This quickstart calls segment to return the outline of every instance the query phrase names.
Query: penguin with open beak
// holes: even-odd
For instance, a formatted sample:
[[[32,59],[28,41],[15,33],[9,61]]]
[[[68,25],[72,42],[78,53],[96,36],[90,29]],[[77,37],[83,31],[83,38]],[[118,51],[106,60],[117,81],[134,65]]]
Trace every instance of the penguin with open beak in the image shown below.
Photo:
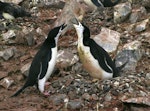
[[[42,45],[40,49],[37,53],[33,59],[33,60],[30,67],[29,74],[29,75],[26,82],[22,88],[20,89],[14,94],[11,97],[17,96],[19,94],[26,88],[30,86],[36,85],[40,92],[44,94],[45,95],[49,95],[48,92],[44,92],[44,87],[47,80],[48,80],[52,73],[55,65],[56,64],[57,50],[57,45],[58,39],[61,34],[63,30],[66,26],[64,23],[62,26],[56,27],[50,31],[47,38]]]
[[[0,12],[5,19],[12,20],[18,17],[31,17],[31,14],[23,9],[23,8],[18,5],[12,3],[2,2],[0,0]]]
[[[97,79],[106,79],[119,76],[119,72],[124,65],[118,68],[116,66],[114,62],[106,51],[100,46],[92,39],[90,37],[90,31],[88,27],[81,23],[76,19],[75,18],[71,20],[71,21],[76,30],[78,38],[78,44],[77,48],[79,56],[79,57],[83,65],[83,66],[88,73],[93,77]]]

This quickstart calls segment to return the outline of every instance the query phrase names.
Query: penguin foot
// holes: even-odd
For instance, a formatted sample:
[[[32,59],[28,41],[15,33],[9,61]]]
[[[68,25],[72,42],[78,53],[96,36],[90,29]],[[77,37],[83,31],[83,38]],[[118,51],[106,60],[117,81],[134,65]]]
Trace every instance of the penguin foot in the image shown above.
[[[49,90],[48,92],[43,92],[44,96],[50,96]]]

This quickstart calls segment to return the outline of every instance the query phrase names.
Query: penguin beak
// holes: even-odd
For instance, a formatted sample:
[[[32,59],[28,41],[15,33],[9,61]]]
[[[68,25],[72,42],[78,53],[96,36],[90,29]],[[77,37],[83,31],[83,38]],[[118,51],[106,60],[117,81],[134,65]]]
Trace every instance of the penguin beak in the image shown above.
[[[62,30],[68,25],[64,23],[63,25],[62,23],[61,30]]]
[[[75,18],[74,18],[70,20],[72,24],[79,25],[79,23],[77,19]]]

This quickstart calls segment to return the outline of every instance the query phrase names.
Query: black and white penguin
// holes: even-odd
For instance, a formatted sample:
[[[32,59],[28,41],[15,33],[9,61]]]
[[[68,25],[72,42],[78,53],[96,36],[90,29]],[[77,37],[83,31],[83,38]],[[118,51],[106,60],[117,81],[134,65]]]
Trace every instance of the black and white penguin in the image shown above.
[[[98,7],[112,7],[119,3],[120,0],[84,0],[85,3],[90,6],[94,8],[95,9]]]
[[[76,30],[78,38],[78,46],[77,46],[79,57],[83,65],[83,66],[88,73],[93,77],[97,79],[106,79],[119,76],[119,72],[124,65],[118,68],[116,66],[114,62],[106,51],[100,46],[92,39],[90,37],[90,31],[88,27],[81,23],[76,20],[78,19],[72,19],[71,21],[73,24]]]
[[[31,14],[23,9],[23,8],[18,5],[12,3],[2,2],[0,0],[0,12],[5,19],[13,20],[14,19],[18,17],[31,17]]]
[[[29,75],[26,82],[22,88],[20,89],[14,94],[11,97],[17,96],[19,94],[26,88],[30,86],[36,85],[40,92],[46,95],[48,95],[48,93],[44,93],[44,89],[45,83],[51,75],[53,71],[56,62],[57,52],[57,45],[58,39],[66,25],[65,26],[64,24],[60,26],[55,28],[50,31],[47,38],[42,45],[40,49],[35,56],[31,64],[29,72]]]

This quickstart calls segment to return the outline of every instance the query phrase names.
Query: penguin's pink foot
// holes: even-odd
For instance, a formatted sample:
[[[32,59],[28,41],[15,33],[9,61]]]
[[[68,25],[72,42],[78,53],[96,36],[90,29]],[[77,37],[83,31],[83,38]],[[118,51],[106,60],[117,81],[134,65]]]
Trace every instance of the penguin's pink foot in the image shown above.
[[[43,92],[44,96],[50,96],[50,93],[48,92]]]

